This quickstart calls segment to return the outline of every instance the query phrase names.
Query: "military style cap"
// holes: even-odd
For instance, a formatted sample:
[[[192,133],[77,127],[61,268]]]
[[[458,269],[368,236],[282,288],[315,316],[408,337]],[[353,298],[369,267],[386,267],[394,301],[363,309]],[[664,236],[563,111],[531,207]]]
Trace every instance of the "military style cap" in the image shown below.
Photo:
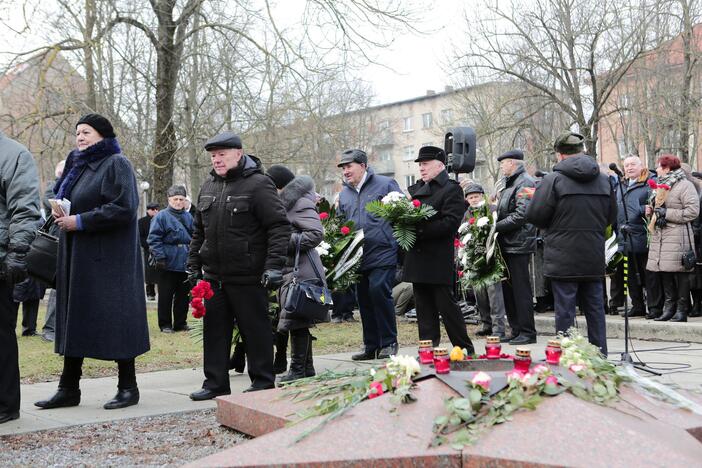
[[[464,192],[464,196],[466,196],[473,193],[479,193],[483,194],[485,193],[483,188],[480,184],[474,183],[470,183],[465,187]]]
[[[241,138],[237,135],[230,131],[225,131],[211,138],[205,143],[204,148],[207,152],[213,149],[224,148],[230,148],[241,149],[242,145]]]
[[[584,149],[584,143],[585,139],[583,135],[570,131],[566,131],[557,137],[554,144],[554,150],[561,154],[576,154],[582,152]]]
[[[497,157],[497,161],[501,161],[505,159],[509,159],[524,160],[524,152],[519,149],[514,149],[506,152]]]
[[[160,209],[160,205],[157,203],[149,203],[146,205],[146,209],[149,210],[156,209]]]
[[[348,149],[343,152],[337,167],[340,167],[346,164],[352,163],[354,162],[360,164],[368,164],[368,159],[366,154],[363,150],[357,149]]]
[[[413,162],[417,162],[433,160],[437,160],[445,164],[446,162],[446,155],[443,149],[433,146],[422,146],[419,150],[417,159]]]

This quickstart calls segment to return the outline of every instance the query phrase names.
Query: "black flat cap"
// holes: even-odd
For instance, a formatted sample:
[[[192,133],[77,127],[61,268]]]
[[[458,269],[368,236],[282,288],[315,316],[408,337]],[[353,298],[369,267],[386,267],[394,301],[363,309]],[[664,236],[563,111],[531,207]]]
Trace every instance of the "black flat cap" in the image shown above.
[[[147,210],[160,209],[160,205],[157,203],[148,203],[146,206],[146,208]]]
[[[367,164],[368,160],[366,153],[362,150],[358,149],[349,149],[344,151],[341,155],[340,161],[337,166],[340,167],[346,164],[352,163]]]
[[[185,197],[187,196],[187,192],[185,187],[181,185],[172,185],[167,191],[167,196],[169,197],[180,196]]]
[[[567,131],[560,134],[556,139],[554,143],[554,150],[561,154],[576,154],[584,151],[584,143],[585,139],[583,135],[571,131]]]
[[[237,135],[230,131],[225,131],[211,138],[205,143],[204,148],[207,152],[213,149],[226,148],[230,148],[241,149],[242,145],[241,138]]]
[[[445,164],[446,162],[446,155],[443,149],[433,146],[422,146],[419,150],[417,159],[413,162],[417,162],[433,160],[437,160]]]
[[[501,161],[505,159],[509,159],[524,160],[524,153],[519,149],[514,149],[506,152],[497,157],[497,161]]]
[[[470,183],[465,187],[464,192],[464,196],[466,196],[473,193],[479,193],[483,194],[485,193],[483,188],[480,184],[474,183]]]

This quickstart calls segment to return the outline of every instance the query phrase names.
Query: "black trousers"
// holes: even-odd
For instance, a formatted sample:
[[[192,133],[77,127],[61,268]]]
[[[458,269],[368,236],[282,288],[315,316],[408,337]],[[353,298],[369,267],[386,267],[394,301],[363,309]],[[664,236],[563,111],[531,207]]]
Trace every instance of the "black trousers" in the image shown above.
[[[603,284],[599,280],[588,282],[571,282],[552,280],[552,286],[556,316],[556,332],[565,332],[575,324],[576,308],[578,304],[585,316],[587,325],[588,341],[592,344],[599,347],[602,353],[607,356],[606,326],[604,308],[604,296],[602,292]]]
[[[353,311],[356,304],[356,299],[355,286],[353,286],[347,290],[342,292],[338,291],[334,291],[332,294],[333,301],[332,318],[338,317],[342,319],[353,318]]]
[[[414,294],[420,340],[432,340],[434,346],[438,346],[440,342],[440,315],[449,338],[453,346],[464,348],[471,354],[474,350],[473,344],[467,334],[465,323],[451,286],[420,283],[413,283]]]
[[[268,301],[267,292],[261,285],[243,285],[225,284],[220,287],[213,283],[214,296],[206,302],[206,313],[204,317],[203,343],[205,380],[202,388],[218,391],[226,391],[230,389],[229,374],[228,375],[233,328],[236,322],[246,346],[247,369],[253,387],[262,389],[274,387],[273,358],[273,338],[271,321],[268,316]]]
[[[656,310],[655,293],[651,294],[646,269],[646,265],[648,258],[648,253],[644,253],[628,254],[628,265],[627,290],[632,302],[632,310],[646,312],[646,302],[649,309]],[[615,273],[611,276],[610,291],[610,306],[622,307],[624,303],[624,277],[623,262],[617,266]],[[646,296],[643,291],[647,292]]]
[[[536,337],[532,294],[529,268],[530,254],[503,254],[509,274],[509,279],[503,281],[502,285],[506,314],[512,331],[512,335],[516,337],[520,335],[530,338]]]
[[[20,383],[17,339],[15,330],[17,321],[18,304],[12,300],[12,287],[3,280],[0,283],[0,413],[11,414],[19,412],[20,404]]]
[[[59,388],[75,389],[79,389],[79,383],[82,373],[83,357],[76,357],[64,356],[64,365],[59,384]],[[120,360],[115,361],[118,365],[118,389],[128,389],[137,387],[135,368],[135,358],[130,359]]]
[[[35,299],[22,302],[22,332],[36,332],[38,312],[40,303],[40,299]]]
[[[648,309],[650,314],[658,315],[662,312],[665,299],[663,289],[663,272],[657,272],[646,270],[646,288]]]
[[[181,272],[163,270],[159,271],[158,284],[158,323],[160,329],[167,328],[172,328],[175,330],[180,330],[186,327],[188,307],[188,296],[190,287],[187,281],[187,273]]]

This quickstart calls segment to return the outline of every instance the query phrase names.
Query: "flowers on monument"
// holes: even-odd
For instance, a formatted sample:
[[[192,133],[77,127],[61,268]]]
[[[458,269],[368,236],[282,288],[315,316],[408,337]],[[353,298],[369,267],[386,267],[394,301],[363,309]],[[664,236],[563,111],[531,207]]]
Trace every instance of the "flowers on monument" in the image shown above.
[[[382,395],[384,393],[383,390],[383,386],[381,382],[374,381],[370,383],[369,387],[369,391],[368,398],[371,399],[375,398]]]
[[[389,222],[393,229],[393,235],[402,249],[408,250],[413,246],[416,239],[416,225],[421,222],[435,215],[436,211],[431,206],[424,204],[416,200],[419,204],[409,200],[403,193],[394,191],[389,193],[380,200],[371,201],[366,206],[366,211]]]
[[[336,208],[325,200],[319,203],[320,219],[324,228],[324,239],[316,249],[320,256],[325,271],[327,286],[333,291],[344,291],[358,281],[358,270],[363,252],[363,230],[356,230],[352,221],[344,221],[336,212]]]
[[[467,351],[463,349],[458,346],[454,346],[449,355],[451,361],[463,361],[467,353]]]
[[[504,279],[506,272],[506,267],[496,240],[497,236],[495,229],[495,220],[492,216],[489,203],[484,198],[482,206],[472,208],[472,216],[459,227],[459,243],[457,255],[459,263],[459,267],[463,274],[460,278],[460,284],[465,288],[469,287],[476,288],[485,288]]]
[[[190,304],[192,308],[192,316],[197,319],[204,317],[206,310],[202,299],[209,299],[213,297],[214,293],[209,282],[208,281],[200,280],[191,290],[191,300]]]
[[[492,381],[492,377],[486,373],[481,371],[475,374],[471,380],[471,384],[475,387],[480,387],[487,392],[490,388],[490,382]]]

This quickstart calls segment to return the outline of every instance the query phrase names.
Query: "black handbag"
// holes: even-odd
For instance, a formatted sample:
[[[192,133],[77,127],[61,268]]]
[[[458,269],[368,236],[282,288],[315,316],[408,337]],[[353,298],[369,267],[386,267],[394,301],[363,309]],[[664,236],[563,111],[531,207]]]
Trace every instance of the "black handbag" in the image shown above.
[[[681,261],[683,266],[686,270],[692,270],[696,267],[697,260],[693,241],[692,243],[689,228],[689,223],[686,223],[686,231],[689,243],[689,250],[685,251],[682,255]]]
[[[313,322],[329,322],[329,309],[333,304],[331,291],[324,284],[323,277],[318,270],[309,252],[306,253],[315,272],[317,279],[306,280],[302,281],[298,281],[299,271],[300,239],[298,236],[292,280],[289,286],[284,308],[291,319],[302,320]]]
[[[52,287],[55,286],[58,252],[58,237],[53,235],[49,232],[54,220],[50,215],[46,222],[36,232],[35,238],[31,243],[25,259],[29,276],[37,279]]]

